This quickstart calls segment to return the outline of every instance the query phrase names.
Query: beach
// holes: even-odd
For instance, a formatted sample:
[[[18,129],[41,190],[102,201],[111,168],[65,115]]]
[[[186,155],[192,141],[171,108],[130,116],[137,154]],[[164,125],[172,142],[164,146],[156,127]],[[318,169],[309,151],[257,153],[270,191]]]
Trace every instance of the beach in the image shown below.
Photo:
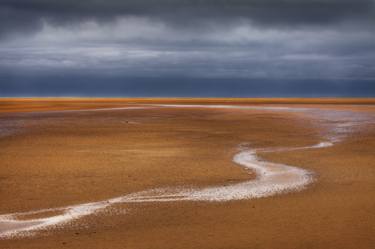
[[[0,161],[0,222],[0,248],[262,248],[371,248],[375,243],[373,236],[375,229],[374,201],[375,187],[375,107],[372,99],[331,100],[287,99],[274,100],[192,99],[103,99],[99,100],[79,99],[5,99],[0,101]]]

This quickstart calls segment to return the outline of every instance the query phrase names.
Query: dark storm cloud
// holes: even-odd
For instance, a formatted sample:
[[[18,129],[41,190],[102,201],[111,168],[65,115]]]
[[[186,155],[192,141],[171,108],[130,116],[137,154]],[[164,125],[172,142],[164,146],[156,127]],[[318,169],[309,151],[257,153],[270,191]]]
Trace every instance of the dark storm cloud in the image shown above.
[[[127,0],[123,1],[117,0],[40,0],[3,0],[0,4],[0,31],[3,35],[7,33],[20,31],[25,32],[35,31],[41,28],[42,20],[46,20],[56,25],[67,25],[84,20],[105,21],[110,21],[121,16],[143,16],[161,19],[171,25],[178,25],[187,27],[191,25],[198,29],[197,22],[204,23],[208,21],[228,24],[237,19],[246,19],[258,25],[282,26],[286,27],[298,25],[324,25],[342,22],[359,22],[365,26],[374,24],[374,0],[368,0],[178,0]]]
[[[207,96],[211,92],[214,96],[275,95],[338,95],[375,95],[375,0],[152,0],[73,0],[1,0],[0,5],[0,95],[28,94],[79,95],[115,94],[134,95],[162,95]]]

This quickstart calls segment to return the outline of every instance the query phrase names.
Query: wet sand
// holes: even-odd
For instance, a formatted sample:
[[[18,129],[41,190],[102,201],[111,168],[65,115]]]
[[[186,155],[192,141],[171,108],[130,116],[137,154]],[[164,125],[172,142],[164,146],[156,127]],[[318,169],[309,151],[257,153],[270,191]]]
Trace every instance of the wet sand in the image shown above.
[[[43,108],[38,109],[39,102],[23,103],[22,110],[9,112],[9,103],[3,103],[0,109],[7,110],[0,114],[0,121],[8,131],[0,140],[1,147],[0,184],[0,214],[46,209],[99,201],[153,188],[188,188],[199,189],[211,186],[229,186],[256,178],[256,174],[241,167],[232,160],[239,151],[239,144],[251,149],[308,147],[321,142],[329,136],[327,129],[343,122],[327,121],[324,115],[311,117],[303,112],[287,112],[278,110],[209,108],[199,107],[184,108],[178,107],[143,109],[121,109],[84,112],[44,112],[48,111],[124,107],[124,102],[99,103],[95,102],[55,101],[50,102],[43,100]],[[179,248],[371,248],[375,241],[373,237],[375,218],[373,212],[375,187],[374,142],[375,128],[370,118],[358,129],[352,129],[333,146],[325,148],[274,151],[270,153],[257,151],[263,160],[280,164],[297,166],[314,173],[314,182],[301,191],[274,195],[263,198],[213,202],[201,201],[131,203],[119,203],[94,214],[83,217],[62,226],[39,231],[31,236],[0,239],[1,248]],[[313,104],[313,108],[349,111],[371,117],[375,114],[375,108],[370,105],[330,105]],[[292,108],[312,108],[311,104],[293,103]],[[138,103],[126,103],[125,106],[138,106]],[[187,102],[174,100],[173,105]],[[354,114],[343,118],[348,121]],[[286,103],[276,107],[289,107]],[[156,101],[150,104],[159,104],[164,102]],[[218,104],[239,104],[227,102]]]

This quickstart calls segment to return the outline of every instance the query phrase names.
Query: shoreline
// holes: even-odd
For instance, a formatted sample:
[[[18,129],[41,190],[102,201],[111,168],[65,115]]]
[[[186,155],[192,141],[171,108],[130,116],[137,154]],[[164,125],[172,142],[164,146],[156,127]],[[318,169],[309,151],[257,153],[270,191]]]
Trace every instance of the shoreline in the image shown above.
[[[256,172],[256,178],[243,182],[230,185],[220,186],[204,187],[200,189],[186,189],[182,186],[176,189],[172,188],[163,188],[147,190],[136,193],[132,193],[122,196],[96,202],[79,204],[65,207],[61,207],[25,212],[5,214],[0,214],[0,239],[10,239],[20,237],[25,237],[36,235],[35,232],[51,227],[61,226],[71,221],[93,214],[113,205],[121,203],[167,202],[184,201],[223,202],[259,198],[263,198],[278,194],[284,194],[302,190],[308,185],[314,181],[313,173],[307,170],[293,166],[285,165],[259,160],[255,150],[243,149],[233,156],[233,161],[237,164],[245,168]],[[284,150],[299,150],[318,149],[333,146],[333,143],[323,142],[316,145],[292,148],[285,148]],[[49,217],[26,219],[19,219],[16,217],[47,213],[58,211],[63,213]],[[259,149],[264,153],[273,153],[272,149],[263,149]],[[278,147],[277,152],[284,151]]]
[[[248,105],[293,105],[291,106],[300,105],[315,106],[319,105],[328,107],[332,105],[337,106],[346,106],[350,105],[355,106],[375,106],[375,98],[69,98],[65,97],[57,98],[53,97],[47,98],[0,98],[0,114],[39,111],[45,111],[78,110],[84,108],[92,109],[103,108],[116,108],[122,105],[157,104],[217,104]]]
[[[317,229],[316,224],[331,238],[337,235],[330,232],[336,224],[345,224],[346,230],[355,229],[346,223],[353,213],[347,209],[359,204],[362,208],[356,213],[356,217],[369,217],[367,211],[371,205],[371,189],[365,184],[371,179],[371,134],[374,115],[371,109],[347,106],[333,106],[328,109],[314,104],[313,111],[306,106],[295,106],[299,111],[287,111],[292,105],[275,108],[256,106],[236,109],[213,107],[161,107],[146,109],[123,109],[132,106],[116,104],[111,112],[98,105],[98,111],[73,111],[33,113],[2,116],[2,120],[19,120],[24,130],[14,136],[0,138],[3,147],[0,185],[9,191],[3,193],[2,214],[10,214],[13,210],[21,213],[7,219],[8,225],[19,225],[8,221],[14,219],[42,222],[25,225],[39,226],[40,230],[29,231],[29,237],[17,236],[0,240],[0,244],[7,248],[26,248],[44,245],[60,249],[62,239],[77,248],[81,242],[93,248],[104,248],[102,235],[113,237],[109,245],[126,245],[131,242],[133,248],[149,247],[153,236],[161,236],[160,247],[174,241],[162,236],[169,234],[185,241],[195,238],[195,231],[206,236],[214,231],[213,239],[206,242],[216,248],[223,243],[231,248],[244,247],[252,241],[247,239],[257,235],[265,245],[275,244],[268,239],[278,234],[292,242],[295,235],[301,239],[296,242],[309,240],[315,233],[300,231],[293,224],[298,224],[307,229]],[[296,165],[303,168],[301,174],[293,174],[303,182],[296,190],[291,186],[293,194],[273,194],[266,198],[245,199],[248,184],[259,183],[259,171],[255,176],[253,170],[238,164],[238,157],[242,152],[244,162],[260,164]],[[232,244],[225,244],[229,234],[246,234],[243,240]],[[237,201],[224,201],[222,197],[235,192],[240,194],[229,197],[241,199]],[[64,222],[64,218],[80,215],[77,219]],[[305,179],[318,180],[307,187]],[[371,219],[366,219],[360,226],[371,224]],[[335,223],[329,222],[327,216],[336,218]],[[214,197],[220,196],[219,201],[209,201]],[[101,213],[90,215],[95,209]],[[44,214],[37,211],[45,207]],[[356,242],[347,237],[346,242]],[[340,209],[333,208],[340,202]],[[25,213],[21,210],[37,210]],[[292,227],[283,227],[286,222]],[[290,183],[290,176],[284,178]],[[54,207],[64,207],[53,211]],[[332,147],[329,140],[336,144]],[[366,229],[358,232],[364,234]]]
[[[257,198],[270,196],[281,193],[285,193],[302,189],[312,181],[311,173],[301,168],[258,160],[255,152],[259,150],[265,153],[280,152],[294,150],[316,149],[329,147],[341,140],[338,134],[333,133],[327,141],[323,141],[315,145],[309,146],[290,148],[264,148],[252,150],[242,150],[233,157],[234,162],[248,169],[253,170],[256,174],[256,179],[227,186],[208,187],[195,190],[186,190],[181,186],[182,190],[176,190],[165,188],[154,190],[149,190],[101,201],[51,209],[47,209],[47,211],[63,210],[63,214],[51,217],[19,221],[16,217],[28,214],[28,212],[0,215],[0,226],[3,222],[3,228],[0,227],[0,238],[6,238],[16,236],[23,233],[63,224],[69,221],[77,219],[94,213],[111,205],[119,203],[181,201],[225,201]],[[318,111],[313,109],[300,109],[281,107],[262,107],[227,105],[150,105],[148,108],[203,108],[252,110],[285,111],[289,112],[292,111],[305,112]],[[148,107],[119,107],[116,108],[63,111],[58,111],[55,113],[98,111],[144,109]],[[346,133],[351,132],[352,126],[356,126],[352,122],[346,121],[346,129],[340,132]],[[42,213],[46,210],[37,211],[30,211],[33,213]],[[354,118],[356,122],[360,121]]]

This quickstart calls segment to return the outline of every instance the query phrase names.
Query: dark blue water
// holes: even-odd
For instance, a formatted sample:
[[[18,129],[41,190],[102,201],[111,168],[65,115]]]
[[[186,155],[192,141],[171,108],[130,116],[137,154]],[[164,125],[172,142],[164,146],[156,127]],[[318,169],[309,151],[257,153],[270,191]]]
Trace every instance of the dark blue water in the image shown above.
[[[11,96],[65,96],[120,97],[375,97],[375,80],[316,80],[264,79],[218,79],[175,77],[170,77],[164,78],[160,77],[148,78],[116,76],[70,75],[51,75],[47,76],[27,75],[13,76],[7,75],[0,75],[0,96],[4,97]]]

